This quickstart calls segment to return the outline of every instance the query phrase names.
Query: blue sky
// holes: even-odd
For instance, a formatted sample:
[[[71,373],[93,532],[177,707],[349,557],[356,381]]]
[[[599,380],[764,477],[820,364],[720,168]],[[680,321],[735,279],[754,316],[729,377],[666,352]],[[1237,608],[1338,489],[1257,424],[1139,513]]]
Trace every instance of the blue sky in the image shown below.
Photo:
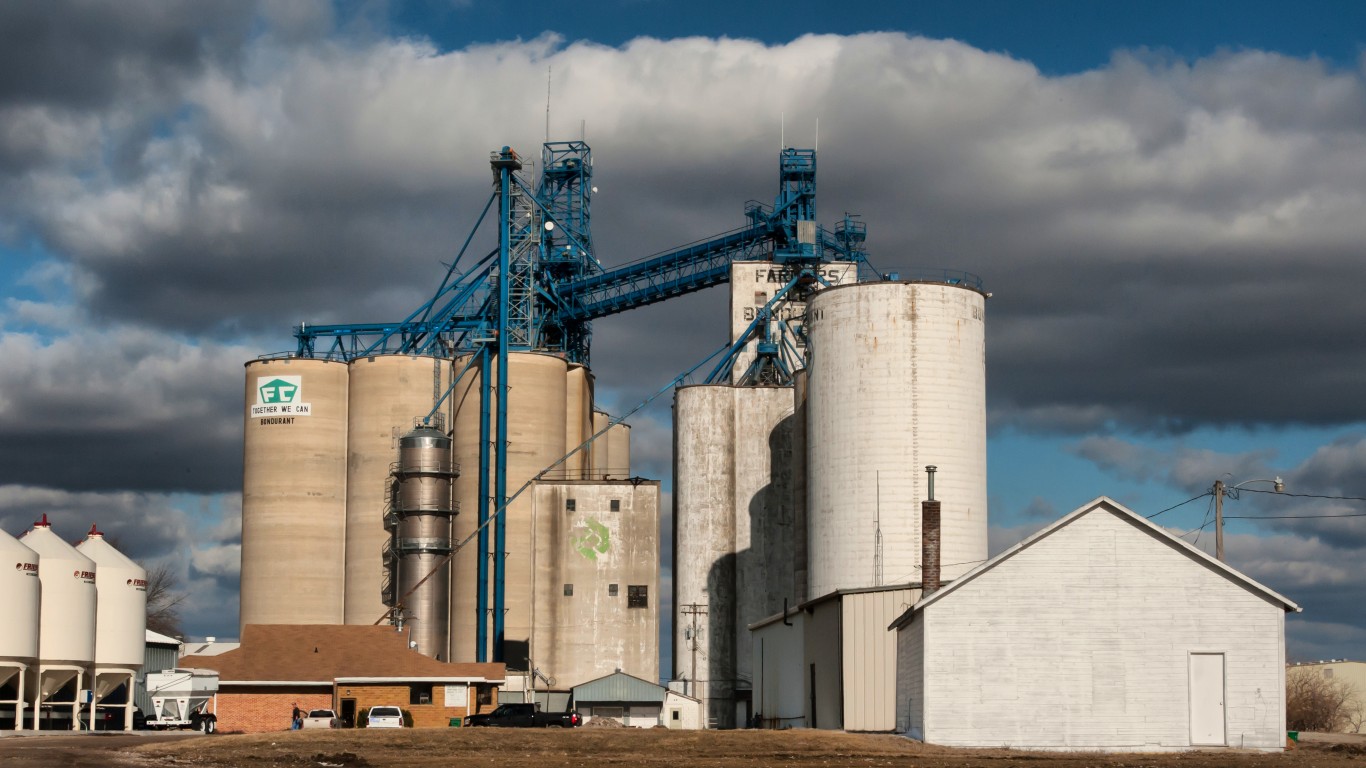
[[[958,39],[985,51],[1000,52],[1029,61],[1048,74],[1073,73],[1106,65],[1115,49],[1155,49],[1191,61],[1223,49],[1264,49],[1298,57],[1316,56],[1352,67],[1363,43],[1359,31],[1366,27],[1366,8],[1352,2],[1185,2],[1165,0],[1137,3],[1060,0],[1028,2],[1004,0],[840,3],[812,0],[781,3],[671,2],[660,0],[612,0],[574,4],[534,1],[514,4],[420,0],[396,5],[386,19],[393,31],[430,38],[447,51],[473,44],[532,37],[548,29],[568,39],[618,46],[636,37],[726,36],[781,43],[809,33],[844,34],[891,30],[929,37]],[[371,3],[344,4],[361,14]]]
[[[1283,476],[1291,494],[1366,497],[1366,350],[1360,342],[1366,164],[1365,6],[1354,3],[734,3],[236,2],[96,3],[75,14],[58,3],[0,4],[0,350],[9,362],[0,373],[0,527],[16,535],[43,511],[69,515],[72,538],[96,515],[138,558],[175,562],[193,593],[186,626],[193,635],[234,635],[240,499],[242,361],[291,347],[294,324],[398,319],[428,295],[487,195],[487,151],[508,144],[533,152],[543,133],[547,68],[552,71],[553,133],[586,133],[596,155],[595,238],[604,263],[619,263],[737,226],[746,200],[772,197],[779,132],[798,145],[821,124],[820,218],[862,213],[874,263],[885,271],[943,267],[980,273],[988,286],[989,492],[994,547],[1001,548],[1103,493],[1147,515],[1199,495],[1213,484]],[[1226,505],[1228,515],[1296,515],[1292,520],[1229,520],[1229,561],[1307,608],[1288,625],[1292,658],[1366,657],[1366,619],[1356,597],[1366,545],[1366,518],[1309,518],[1364,510],[1362,502],[1246,493]],[[726,327],[721,289],[598,322],[594,348],[600,400],[627,409],[716,347]],[[639,472],[667,480],[670,466],[667,403],[642,413],[633,434]],[[1206,524],[1207,496],[1157,518],[1182,532]],[[70,462],[73,443],[95,458]]]

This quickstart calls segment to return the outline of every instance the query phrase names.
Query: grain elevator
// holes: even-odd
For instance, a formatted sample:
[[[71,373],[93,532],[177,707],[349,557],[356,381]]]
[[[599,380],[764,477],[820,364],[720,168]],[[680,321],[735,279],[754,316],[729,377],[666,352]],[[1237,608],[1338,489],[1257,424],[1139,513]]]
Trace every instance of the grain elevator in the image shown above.
[[[730,345],[714,372],[694,384],[675,378],[673,643],[675,677],[707,707],[709,724],[726,728],[745,718],[749,649],[746,624],[827,589],[914,576],[915,561],[890,550],[916,531],[911,464],[932,453],[941,465],[962,461],[962,521],[953,544],[966,558],[985,546],[982,380],[981,292],[961,281],[878,281],[864,254],[866,227],[849,213],[831,229],[816,222],[816,152],[788,147],[778,154],[779,188],[772,205],[750,201],[739,229],[610,268],[595,253],[590,227],[592,151],[579,141],[545,143],[538,164],[507,147],[491,153],[492,190],[484,213],[431,299],[397,323],[298,326],[296,351],[251,361],[246,366],[241,623],[407,623],[421,652],[445,660],[502,661],[560,689],[618,670],[649,680],[658,680],[660,484],[634,476],[629,426],[597,409],[590,357],[592,321],[723,283],[731,284]],[[494,237],[477,238],[487,220]]]

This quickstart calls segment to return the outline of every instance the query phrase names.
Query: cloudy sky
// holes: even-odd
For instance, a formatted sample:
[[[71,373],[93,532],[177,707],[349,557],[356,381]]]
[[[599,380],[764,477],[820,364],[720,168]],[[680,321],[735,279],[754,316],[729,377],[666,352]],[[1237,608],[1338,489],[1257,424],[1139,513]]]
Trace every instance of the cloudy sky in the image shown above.
[[[1366,489],[1366,258],[1366,62],[1360,41],[1366,7],[1350,3],[1146,3],[1128,10],[1094,2],[922,4],[897,12],[815,2],[734,4],[615,0],[582,4],[429,0],[406,2],[17,0],[0,6],[0,529],[19,536],[44,511],[68,540],[98,521],[131,556],[179,567],[191,596],[185,629],[194,636],[236,634],[243,361],[290,348],[295,324],[398,320],[430,294],[488,196],[488,152],[506,144],[533,155],[544,135],[547,69],[551,72],[553,138],[586,137],[595,152],[594,236],[603,262],[617,264],[741,225],[745,200],[773,197],[779,144],[820,145],[820,218],[861,213],[873,262],[882,272],[948,268],[981,274],[988,290],[989,475],[994,550],[1104,493],[1145,514],[1164,524],[1209,547],[1210,484],[1284,477],[1287,496],[1256,482],[1227,504],[1229,561],[1306,608],[1287,625],[1291,658],[1366,657],[1366,620],[1358,595],[1366,558],[1366,516]],[[726,328],[723,288],[597,322],[593,355],[602,401],[620,412],[714,349]],[[670,448],[667,401],[636,420],[636,470],[668,480]]]

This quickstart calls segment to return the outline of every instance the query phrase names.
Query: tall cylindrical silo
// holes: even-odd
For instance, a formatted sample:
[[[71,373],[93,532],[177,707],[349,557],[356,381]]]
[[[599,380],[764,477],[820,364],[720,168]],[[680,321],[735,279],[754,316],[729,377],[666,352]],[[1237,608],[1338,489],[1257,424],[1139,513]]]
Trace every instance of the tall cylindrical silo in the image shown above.
[[[735,531],[736,527],[735,488],[735,463],[736,428],[734,388],[729,386],[701,385],[676,388],[674,410],[674,617],[673,667],[675,677],[688,681],[685,693],[702,701],[704,722],[715,722],[719,728],[734,727],[734,679],[736,667]]]
[[[451,382],[450,361],[428,356],[384,355],[356,358],[350,363],[347,450],[344,623],[370,625],[389,612],[383,595],[394,593],[396,585],[388,574],[390,535],[384,524],[390,501],[391,469],[398,455],[400,438],[428,415]],[[444,403],[439,414],[444,424],[446,407]]]
[[[734,457],[735,561],[735,667],[731,675],[737,682],[739,700],[744,698],[752,676],[752,640],[748,625],[780,612],[785,604],[796,605],[794,554],[796,509],[793,429],[795,420],[793,387],[764,386],[760,387],[733,387],[735,427],[732,452]],[[737,713],[737,719],[752,713]]]
[[[545,354],[520,352],[508,355],[507,449],[506,490],[509,498],[527,481],[564,456],[566,440],[567,363],[561,358]],[[532,585],[531,568],[531,493],[526,493],[508,506],[503,519],[505,529],[504,623],[503,660],[514,669],[524,668],[529,654]],[[478,508],[478,443],[479,401],[476,376],[469,376],[475,389],[455,407],[456,461],[464,468],[456,482],[456,498],[462,510]],[[471,591],[458,582],[452,596],[452,652],[455,658],[471,658],[476,623],[477,587]],[[466,513],[457,517],[457,539],[462,539],[478,525],[477,516]],[[491,430],[496,423],[497,401],[489,403]],[[496,362],[487,374],[497,380]],[[457,578],[470,566],[463,565],[455,571]],[[497,523],[489,525],[491,543]],[[497,658],[498,650],[490,648],[490,658]],[[495,590],[491,569],[489,590]],[[463,392],[466,386],[462,383],[456,390]],[[490,645],[497,641],[490,634]],[[497,439],[492,430],[490,440]]]
[[[339,624],[343,621],[348,394],[347,366],[343,363],[316,359],[288,358],[251,361],[245,365],[244,458],[242,519],[240,624]]]
[[[808,482],[807,430],[808,426],[807,407],[808,369],[802,368],[794,373],[793,382],[794,416],[792,426],[792,469],[794,514],[793,531],[794,542],[792,551],[794,604],[805,602],[808,598],[807,486]]]
[[[451,564],[451,591],[449,659],[453,661],[472,661],[476,659],[476,642],[478,627],[479,563],[490,566],[486,550],[480,551],[478,532],[481,504],[479,492],[481,397],[482,378],[481,355],[458,357],[453,364],[457,379],[451,400],[452,419],[453,459],[461,471],[452,483],[459,513],[453,520],[453,539],[456,544],[470,540],[454,557]],[[493,419],[490,407],[487,411],[489,433],[488,440],[492,440]]]
[[[125,730],[132,730],[133,679],[145,660],[147,573],[143,568],[108,543],[96,527],[92,526],[87,538],[75,548],[96,563],[97,608],[93,682],[90,686],[96,705],[120,686],[126,686],[123,706]]]
[[[444,432],[428,426],[420,426],[401,437],[398,462],[394,472],[395,484],[393,508],[394,522],[393,549],[397,562],[396,596],[402,605],[412,641],[417,643],[417,650],[425,655],[448,660],[450,585],[450,569],[446,557],[452,550],[451,527],[453,512],[452,481],[455,474],[452,464],[452,441]]]
[[[76,687],[80,688],[94,659],[96,624],[96,566],[94,562],[54,534],[45,514],[19,541],[38,555],[41,591],[38,664],[37,673],[28,678],[28,698],[32,707],[34,730],[38,725],[39,705],[67,686],[74,678]],[[71,723],[76,723],[79,703],[73,695]]]
[[[566,396],[566,442],[565,453],[575,450],[592,435],[592,410],[594,379],[588,367],[575,363],[568,366]],[[591,464],[591,447],[575,453],[567,459],[561,470],[550,476],[574,480],[584,480]]]
[[[591,459],[590,479],[604,479],[609,472],[609,435],[605,433],[596,438],[590,447]],[[596,435],[608,427],[612,419],[607,413],[595,410],[591,415],[591,434]]]
[[[616,480],[623,480],[631,478],[630,437],[630,424],[620,423],[612,426],[604,438],[607,442],[607,458],[608,466],[603,474],[605,479]]]
[[[809,304],[807,325],[811,354],[808,394],[808,497],[809,597],[815,598],[835,590],[920,581],[920,503],[926,496],[924,465],[938,465],[936,497],[942,501],[942,554],[945,579],[962,574],[987,557],[984,293],[961,285],[924,282],[881,282],[828,288],[816,295]]]
[[[5,631],[0,631],[0,689],[18,676],[15,686],[19,700],[23,697],[28,670],[37,662],[39,649],[40,600],[39,555],[4,531],[0,529],[0,595],[5,595],[0,616]]]

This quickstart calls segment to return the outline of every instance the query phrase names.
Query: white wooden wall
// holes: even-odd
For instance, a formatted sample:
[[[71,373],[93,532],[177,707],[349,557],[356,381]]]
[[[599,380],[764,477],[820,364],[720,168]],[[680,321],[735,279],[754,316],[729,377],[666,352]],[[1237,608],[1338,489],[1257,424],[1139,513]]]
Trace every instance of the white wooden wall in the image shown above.
[[[1225,653],[1226,732],[1228,747],[1282,749],[1284,740],[1284,609],[1146,529],[1103,507],[1080,516],[923,609],[915,621],[923,624],[924,692],[923,737],[929,743],[965,746],[1008,746],[1029,748],[1155,750],[1185,748],[1190,746],[1189,655],[1193,652]],[[915,682],[908,675],[898,706],[910,696]],[[906,638],[902,651],[917,654],[915,637]],[[905,712],[912,727],[917,717],[913,706]]]

